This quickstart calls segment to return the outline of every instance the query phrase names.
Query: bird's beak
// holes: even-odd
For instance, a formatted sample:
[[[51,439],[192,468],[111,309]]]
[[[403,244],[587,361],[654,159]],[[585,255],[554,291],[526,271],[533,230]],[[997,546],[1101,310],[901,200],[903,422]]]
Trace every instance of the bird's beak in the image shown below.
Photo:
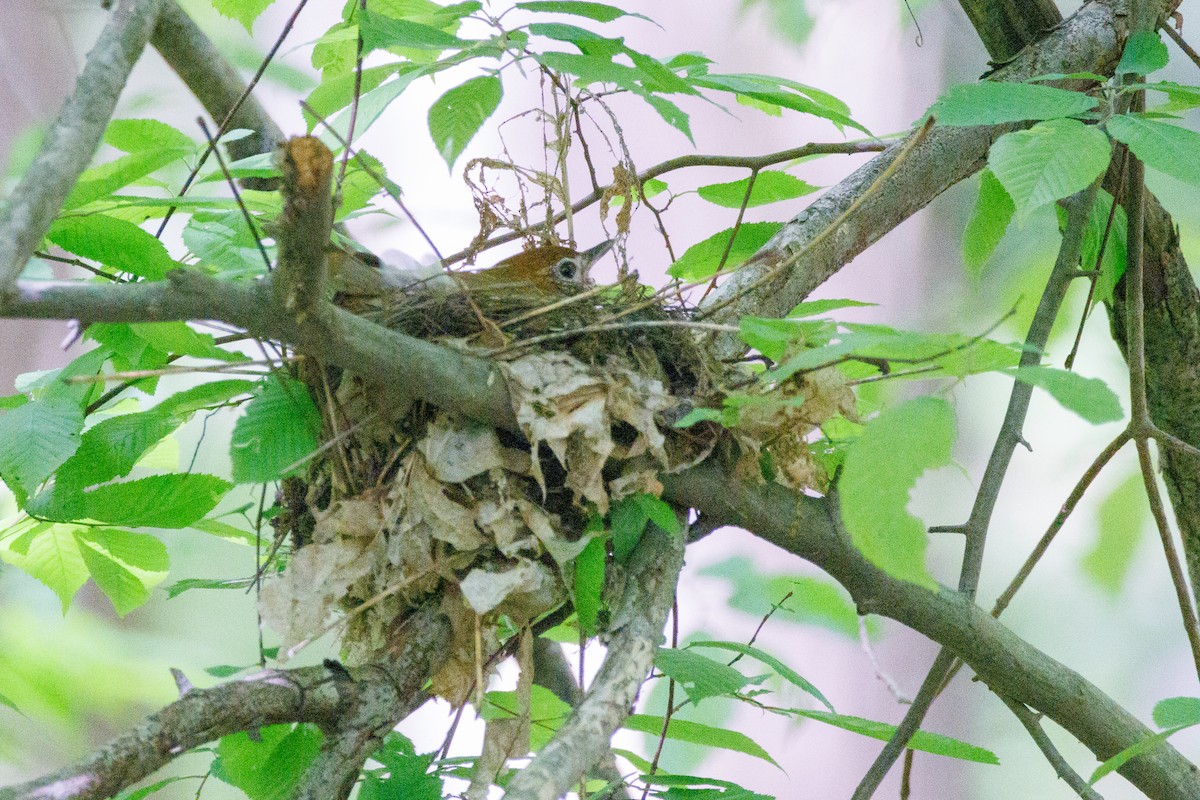
[[[609,239],[581,253],[583,259],[583,263],[589,266],[593,264],[610,250],[611,250],[615,243],[615,239]]]

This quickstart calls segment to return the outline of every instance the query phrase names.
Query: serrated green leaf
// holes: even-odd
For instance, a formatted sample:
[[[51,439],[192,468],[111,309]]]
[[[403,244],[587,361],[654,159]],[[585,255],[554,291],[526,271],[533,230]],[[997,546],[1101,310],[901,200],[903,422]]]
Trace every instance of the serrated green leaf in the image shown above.
[[[820,188],[782,171],[766,170],[758,174],[747,200],[747,189],[750,182],[749,178],[727,183],[715,184],[700,187],[696,190],[701,198],[716,205],[729,208],[740,208],[745,200],[748,208],[802,197]]]
[[[189,416],[196,411],[222,405],[239,396],[252,394],[261,386],[260,382],[241,379],[223,379],[197,385],[164,398],[156,408],[164,413],[180,416]]]
[[[132,153],[166,148],[181,151],[196,148],[196,143],[188,136],[169,124],[156,119],[119,119],[111,121],[105,131],[104,141],[111,146],[128,153]]]
[[[273,4],[274,0],[212,0],[214,9],[219,13],[242,24],[248,33],[252,32],[253,23],[269,6]]]
[[[216,344],[213,336],[193,329],[185,321],[130,323],[130,331],[148,343],[153,348],[163,353],[206,359],[212,359],[234,363],[248,361],[249,357],[238,351],[224,349]]]
[[[985,168],[982,172],[977,201],[966,227],[963,238],[963,256],[968,272],[973,278],[978,279],[983,265],[991,255],[1002,239],[1015,210],[1012,200],[990,169]]]
[[[168,554],[162,542],[153,536],[117,529],[78,529],[75,534],[84,561],[94,582],[110,600],[119,616],[123,616],[148,601],[151,589],[166,578],[169,566]]]
[[[852,540],[868,560],[895,577],[936,591],[937,584],[924,566],[927,541],[924,525],[907,511],[910,491],[918,478],[927,470],[948,464],[955,435],[955,418],[950,406],[942,400],[926,397],[910,401],[884,412],[867,424],[861,436],[849,448],[839,486],[839,496],[843,520]]]
[[[181,266],[171,258],[163,244],[152,235],[133,223],[104,214],[63,217],[55,221],[47,232],[46,238],[66,251],[98,262],[113,269],[153,280],[161,279],[168,271]]]
[[[230,276],[263,274],[266,270],[261,253],[242,215],[236,209],[224,212],[207,212],[194,214],[183,229],[182,238],[189,251],[198,258],[203,267],[225,273]]]
[[[1149,513],[1143,481],[1140,473],[1132,473],[1106,496],[1100,503],[1098,529],[1093,546],[1080,562],[1081,568],[1097,585],[1111,595],[1118,594],[1126,577],[1139,541],[1145,537]]]
[[[768,666],[779,676],[816,699],[826,707],[830,712],[834,712],[833,706],[817,688],[802,676],[777,658],[756,647],[735,642],[702,640],[689,643],[688,648],[711,648],[732,651],[754,659]]]
[[[486,120],[497,108],[501,100],[503,91],[500,79],[494,76],[482,76],[470,80],[446,92],[430,108],[428,119],[430,133],[438,150],[449,168],[453,168],[455,161]]]
[[[685,649],[659,647],[656,652],[654,663],[657,669],[677,682],[684,690],[693,704],[697,704],[702,700],[709,697],[737,695],[749,680],[736,669]]]
[[[703,745],[707,747],[735,751],[758,758],[778,767],[778,763],[770,756],[768,752],[746,735],[739,732],[688,721],[672,719],[666,729],[665,737],[669,739]],[[657,736],[663,733],[663,717],[659,716],[639,714],[632,714],[622,723],[625,729]]]
[[[167,148],[135,152],[97,166],[91,167],[84,171],[63,204],[63,211],[75,209],[111,194],[115,191],[140,179],[176,160],[183,158],[194,152],[193,146],[187,148],[173,149]]]
[[[5,412],[0,417],[0,478],[22,500],[77,451],[80,445],[80,435],[83,425],[83,413],[78,404],[69,400],[48,399],[30,402]]]
[[[82,497],[82,515],[103,524],[130,527],[147,527],[180,528],[189,526],[206,515],[232,487],[228,482],[214,476],[201,474],[168,474],[152,476],[128,482],[108,484],[84,493]]]
[[[1101,379],[1087,378],[1077,373],[1046,366],[1026,366],[1014,369],[1010,373],[1018,380],[1046,391],[1061,405],[1087,421],[1096,424],[1118,421],[1123,418],[1123,411],[1116,395]]]
[[[529,0],[516,3],[517,8],[527,11],[539,13],[556,13],[582,16],[600,22],[609,22],[624,16],[631,16],[650,20],[642,14],[627,12],[617,7],[597,2],[586,2],[582,0]]]
[[[1033,210],[1082,190],[1092,183],[1108,166],[1111,150],[1107,137],[1098,129],[1070,119],[1056,119],[1040,123],[1027,130],[1006,134],[993,144],[988,159],[989,166],[1012,200],[1019,217],[1026,218]]]
[[[910,749],[926,752],[981,764],[999,765],[999,760],[994,753],[986,749],[946,736],[918,730],[907,744]],[[793,709],[792,713],[882,741],[889,741],[895,733],[895,726],[858,717],[835,714],[827,712]]]
[[[558,52],[547,52],[534,55],[538,62],[550,69],[576,76],[580,85],[587,86],[596,83],[612,83],[626,90],[638,91],[642,88],[638,85],[639,72],[632,67],[612,61],[611,56],[605,55],[601,56]]]
[[[1096,108],[1098,100],[1082,93],[1028,83],[1012,83],[992,81],[983,81],[978,83],[953,86],[932,105],[927,113],[934,115],[938,124],[949,126],[997,125],[1030,120],[1048,120],[1081,115]]]
[[[1200,134],[1175,125],[1137,115],[1118,115],[1108,120],[1106,127],[1113,138],[1128,145],[1131,151],[1149,167],[1196,186],[1200,186]]]
[[[604,536],[593,536],[574,561],[574,580],[571,587],[573,603],[580,625],[585,635],[590,636],[596,634],[599,613],[602,603],[602,592],[604,584],[606,567],[606,545]]]
[[[263,483],[283,477],[284,471],[311,455],[316,450],[321,426],[320,416],[304,384],[293,380],[273,376],[264,381],[259,394],[246,405],[244,414],[235,425],[230,446],[233,479],[238,483]]]
[[[122,415],[101,421],[83,433],[78,449],[59,469],[56,476],[58,482],[79,490],[119,477],[127,476],[138,461],[157,443],[176,429],[185,420],[162,412],[156,408],[150,411]]]
[[[720,232],[688,248],[684,253],[667,271],[671,277],[690,282],[705,280],[715,274],[734,230],[730,228]],[[765,245],[784,224],[779,222],[744,223],[738,230],[724,268],[729,270],[738,267]]]
[[[1166,66],[1169,59],[1169,54],[1166,46],[1161,40],[1157,31],[1140,31],[1131,35],[1128,39],[1116,70],[1116,76],[1132,73],[1147,75]]]
[[[294,726],[284,724],[261,728],[255,738],[244,731],[222,737],[217,745],[217,757],[213,763],[213,774],[223,781],[242,790],[252,800],[282,800],[290,795],[305,771],[317,756],[323,737],[316,725],[304,724]]]
[[[252,531],[248,531],[215,519],[201,519],[192,523],[190,527],[232,543],[251,546],[255,546],[257,542],[257,535]]]
[[[407,19],[400,19],[369,11],[359,11],[358,18],[363,44],[364,55],[376,49],[397,47],[423,50],[440,51],[452,48],[462,48],[472,44],[438,28]]]
[[[330,70],[323,74],[320,85],[311,92],[306,99],[304,112],[310,131],[315,127],[320,119],[327,119],[352,103],[356,86],[361,94],[369,93],[402,68],[400,62],[362,69],[360,78],[355,70],[334,73]]]
[[[1125,273],[1126,265],[1127,219],[1125,209],[1118,204],[1110,227],[1108,223],[1113,204],[1112,195],[1101,189],[1094,204],[1086,227],[1081,250],[1081,260],[1085,268],[1090,269],[1095,266],[1102,244],[1103,249],[1096,281],[1094,300],[1111,305],[1115,287]],[[1060,223],[1065,227],[1065,210]],[[1108,241],[1103,240],[1107,229]]]
[[[694,144],[694,139],[691,131],[689,118],[688,114],[681,109],[675,104],[657,95],[646,93],[639,93],[642,97],[659,115],[667,123],[681,132]]]
[[[64,614],[78,589],[88,580],[89,573],[74,536],[76,526],[43,523],[38,525],[15,541],[10,541],[4,549],[0,549],[5,561],[13,564],[51,589],[59,597]]]

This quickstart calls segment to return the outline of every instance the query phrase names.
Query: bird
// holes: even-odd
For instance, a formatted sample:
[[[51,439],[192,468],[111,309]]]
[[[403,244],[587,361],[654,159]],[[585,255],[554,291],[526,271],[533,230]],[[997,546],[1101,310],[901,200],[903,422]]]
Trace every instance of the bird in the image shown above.
[[[392,265],[369,253],[333,247],[328,254],[332,283],[339,294],[353,296],[377,296],[397,290],[414,291],[424,290],[441,294],[457,292],[550,301],[579,293],[594,284],[589,274],[592,266],[613,247],[614,240],[607,240],[582,252],[559,244],[542,244],[511,256],[490,267],[474,271],[445,272],[439,264],[421,267],[412,262],[405,266]]]

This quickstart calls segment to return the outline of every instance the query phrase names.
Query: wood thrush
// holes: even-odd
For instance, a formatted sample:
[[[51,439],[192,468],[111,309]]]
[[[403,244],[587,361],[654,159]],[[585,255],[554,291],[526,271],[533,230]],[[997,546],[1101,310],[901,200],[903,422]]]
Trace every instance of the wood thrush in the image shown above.
[[[456,291],[550,300],[575,294],[592,285],[589,273],[593,264],[613,247],[614,241],[608,240],[581,252],[559,245],[543,245],[515,254],[490,267],[479,270],[448,273],[436,266],[419,269],[404,269],[389,265],[370,255],[333,249],[328,256],[332,282],[339,292],[350,295],[367,296],[382,294],[390,290],[426,288],[430,291],[443,294]]]

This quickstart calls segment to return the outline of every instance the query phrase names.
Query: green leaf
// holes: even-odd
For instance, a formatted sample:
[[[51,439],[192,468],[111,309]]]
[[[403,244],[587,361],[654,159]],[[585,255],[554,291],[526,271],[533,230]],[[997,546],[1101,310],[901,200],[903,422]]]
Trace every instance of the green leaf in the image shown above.
[[[986,749],[943,735],[918,730],[913,736],[908,745],[911,749],[982,764],[999,765],[999,760],[994,753]],[[895,726],[858,717],[835,714],[827,712],[793,709],[792,713],[882,741],[889,741],[895,733]]]
[[[741,340],[770,360],[777,362],[782,360],[789,349],[805,343],[816,325],[821,325],[812,321],[787,318],[780,319],[744,316],[738,320],[738,335]]]
[[[655,667],[683,687],[693,705],[708,697],[725,696],[736,696],[748,682],[747,678],[736,669],[688,650],[658,647],[654,661]]]
[[[1145,536],[1149,510],[1141,474],[1136,472],[1131,474],[1108,494],[1100,504],[1098,530],[1094,544],[1081,561],[1082,570],[1102,589],[1112,595],[1119,593],[1130,568],[1138,543]]]
[[[378,771],[364,771],[364,777],[357,796],[358,800],[440,800],[443,796],[443,779],[437,771],[429,771],[437,754],[417,755],[411,741],[394,731],[386,736],[382,747],[370,757],[386,768]]]
[[[1200,698],[1194,697],[1175,697],[1164,699],[1156,704],[1153,711],[1153,717],[1155,724],[1164,729],[1171,728],[1180,728],[1200,724]]]
[[[162,542],[154,536],[116,529],[92,528],[77,530],[75,534],[84,561],[94,582],[110,600],[119,616],[124,616],[147,601],[150,595],[150,590],[166,578],[169,565],[168,554]]]
[[[185,322],[172,320],[172,322],[130,323],[130,330],[137,336],[162,353],[205,359],[213,359],[228,362],[241,362],[248,361],[249,357],[239,351],[227,350],[216,345],[213,335],[197,332]]]
[[[640,493],[614,501],[610,509],[609,515],[612,534],[614,560],[621,564],[627,559],[642,537],[647,523],[651,521],[668,533],[675,534],[681,533],[682,529],[671,507],[660,499],[649,494]]]
[[[83,426],[83,412],[77,403],[62,399],[33,401],[0,414],[0,478],[22,501],[61,465],[76,452],[80,445],[80,433]]]
[[[748,208],[802,197],[815,191],[821,187],[814,186],[785,172],[769,170],[759,172],[746,204]],[[696,190],[701,198],[716,205],[729,208],[740,208],[745,200],[750,179],[746,178],[738,181],[702,186]]]
[[[252,800],[282,800],[290,795],[305,771],[317,756],[323,737],[316,725],[302,724],[294,727],[286,724],[263,727],[254,738],[244,731],[221,737],[217,747],[217,756],[213,763],[213,774],[223,781],[242,790]]]
[[[991,255],[1002,239],[1015,210],[1012,200],[990,169],[982,169],[978,198],[965,230],[963,240],[963,256],[969,275],[978,280],[983,265]]]
[[[454,163],[485,121],[497,108],[502,97],[502,85],[500,79],[494,76],[482,76],[470,80],[446,92],[430,108],[428,119],[429,130],[436,146],[449,168],[453,168]]]
[[[541,749],[571,714],[573,708],[545,687],[536,684],[531,687],[529,711],[531,725],[530,736],[531,750],[536,751]],[[480,715],[486,721],[498,719],[514,719],[520,708],[516,691],[490,691],[485,694],[485,703]]]
[[[232,210],[223,212],[208,212],[195,214],[183,229],[182,238],[189,251],[198,258],[202,266],[234,276],[241,274],[258,276],[266,271],[261,253],[240,212]]]
[[[1200,134],[1181,127],[1138,115],[1120,115],[1109,119],[1106,125],[1108,132],[1117,140],[1127,144],[1132,152],[1148,166],[1195,186],[1200,186]]]
[[[168,396],[155,408],[165,413],[180,416],[187,416],[199,410],[222,405],[239,396],[252,394],[261,386],[260,382],[240,379],[223,379],[197,385]]]
[[[1127,762],[1133,758],[1156,749],[1170,736],[1181,728],[1175,728],[1163,731],[1153,735],[1147,736],[1129,747],[1103,762],[1093,773],[1090,777],[1088,783],[1094,784],[1103,777],[1110,773],[1118,770]]]
[[[105,524],[132,527],[180,528],[189,526],[206,515],[232,487],[229,483],[214,476],[199,474],[168,474],[152,476],[128,482],[104,485],[83,494],[83,516]]]
[[[257,542],[257,535],[252,531],[247,531],[219,520],[206,518],[198,520],[192,523],[190,527],[232,543],[251,546],[255,546]]]
[[[627,12],[614,6],[597,2],[585,2],[581,0],[529,0],[516,3],[516,8],[537,13],[556,13],[582,16],[600,22],[609,22],[624,16],[631,16],[649,20],[641,14]]]
[[[821,299],[801,302],[790,310],[786,316],[796,318],[814,316],[845,308],[873,307],[878,304],[850,299]]]
[[[758,758],[778,767],[778,763],[759,745],[747,736],[739,732],[678,719],[672,719],[666,729],[665,737],[669,739],[738,752]],[[664,718],[660,716],[639,714],[632,714],[622,723],[625,729],[658,736],[663,733]]]
[[[1110,228],[1108,222],[1113,203],[1112,195],[1101,189],[1093,206],[1085,232],[1081,253],[1082,263],[1086,269],[1091,269],[1096,263],[1102,243],[1104,247],[1095,288],[1095,300],[1109,304],[1113,302],[1113,293],[1117,283],[1125,273],[1126,264],[1127,219],[1125,209],[1118,204]],[[1061,224],[1065,227],[1065,209],[1062,214]],[[1106,228],[1108,232],[1108,241],[1104,243]]]
[[[825,706],[830,712],[834,712],[833,706],[817,688],[803,677],[777,658],[756,647],[735,642],[721,641],[694,641],[689,643],[689,648],[711,648],[732,651],[759,661],[768,666],[779,676],[812,696]]]
[[[169,124],[156,119],[119,119],[110,121],[104,135],[104,141],[111,146],[128,153],[167,149],[181,151],[197,148],[196,143],[188,136]]]
[[[318,447],[318,438],[321,428],[321,418],[304,384],[281,376],[264,379],[259,395],[246,405],[245,412],[235,425],[230,445],[233,479],[238,483],[261,483],[275,480],[286,475],[285,471],[310,456]]]
[[[136,181],[172,162],[193,154],[195,147],[190,145],[185,149],[164,148],[136,152],[88,169],[82,173],[63,205],[63,211],[75,209],[111,194],[115,191]]]
[[[163,244],[152,235],[131,222],[103,214],[63,217],[55,221],[47,232],[47,239],[67,251],[98,262],[113,269],[153,280],[161,279],[168,271],[181,266],[171,258]]]
[[[320,119],[327,119],[352,103],[356,86],[362,94],[369,92],[376,88],[385,80],[398,72],[401,66],[398,62],[374,67],[365,68],[361,72],[361,84],[357,72],[353,70],[335,73],[327,72],[322,76],[321,84],[308,95],[304,111],[310,132]]]
[[[1128,38],[1121,58],[1116,70],[1118,76],[1130,73],[1147,75],[1166,66],[1169,59],[1167,47],[1161,40],[1157,31],[1141,31],[1133,34]]]
[[[694,140],[690,126],[689,116],[675,104],[657,95],[645,93],[639,93],[642,97],[660,116],[666,122],[681,132],[694,144]]]
[[[1030,120],[1049,120],[1080,115],[1097,108],[1097,99],[1081,93],[1036,84],[983,81],[978,83],[953,86],[932,105],[927,113],[935,116],[938,124],[949,126],[997,125]]]
[[[16,539],[0,544],[0,552],[5,561],[13,564],[48,587],[59,597],[64,614],[77,590],[88,580],[89,573],[74,535],[77,528],[73,526],[42,523]]]
[[[1111,150],[1107,137],[1098,129],[1074,120],[1056,119],[1038,124],[1027,130],[1006,134],[993,144],[988,159],[989,166],[1012,200],[1018,215],[1023,219],[1036,209],[1082,190],[1094,181],[1108,166]]]
[[[720,232],[688,248],[684,253],[667,271],[670,276],[688,282],[696,282],[712,277],[716,272],[733,233],[732,227]],[[784,224],[780,222],[743,223],[738,232],[723,269],[730,270],[739,266],[765,245]]]
[[[1118,421],[1123,418],[1123,410],[1115,393],[1100,379],[1083,377],[1077,373],[1046,366],[1025,366],[1009,371],[1016,379],[1047,391],[1059,404],[1093,424]]]
[[[214,9],[219,13],[242,24],[248,33],[252,33],[252,24],[275,0],[212,0]]]
[[[376,49],[397,47],[437,51],[468,46],[472,43],[459,38],[436,27],[405,19],[400,19],[368,11],[359,11],[358,17],[363,43],[363,54],[366,55]]]
[[[77,452],[59,468],[56,478],[58,482],[79,490],[119,477],[127,476],[138,461],[157,443],[176,429],[184,420],[156,409],[149,411],[122,415],[101,421],[83,433]]]
[[[574,580],[571,587],[573,603],[581,628],[586,635],[590,636],[596,634],[599,613],[602,603],[602,592],[605,578],[606,562],[606,543],[603,536],[593,536],[574,561]]]
[[[850,446],[839,485],[840,504],[846,528],[855,544],[870,561],[893,576],[937,591],[937,585],[925,567],[926,533],[924,525],[907,511],[910,490],[918,478],[927,470],[948,464],[955,435],[955,418],[950,406],[941,400],[925,396],[885,411],[867,425],[859,439]]]

